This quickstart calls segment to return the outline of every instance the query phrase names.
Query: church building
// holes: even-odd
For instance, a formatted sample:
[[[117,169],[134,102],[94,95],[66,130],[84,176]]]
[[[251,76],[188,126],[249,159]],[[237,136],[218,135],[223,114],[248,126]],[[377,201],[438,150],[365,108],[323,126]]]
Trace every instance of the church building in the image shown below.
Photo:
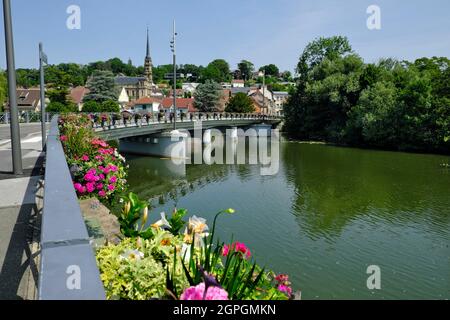
[[[124,89],[128,96],[130,101],[134,101],[139,99],[143,97],[148,97],[153,95],[157,90],[157,86],[153,83],[152,70],[152,60],[150,54],[150,50],[149,33],[147,28],[147,38],[146,55],[144,63],[144,75],[139,77],[117,76],[115,79],[116,85],[123,91]]]

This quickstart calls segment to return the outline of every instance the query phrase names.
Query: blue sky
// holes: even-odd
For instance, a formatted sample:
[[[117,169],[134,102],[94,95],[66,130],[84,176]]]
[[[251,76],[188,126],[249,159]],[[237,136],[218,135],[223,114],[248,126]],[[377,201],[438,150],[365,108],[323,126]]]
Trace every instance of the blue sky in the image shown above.
[[[300,54],[307,43],[318,36],[347,35],[354,49],[368,62],[376,61],[381,57],[392,57],[411,60],[423,56],[450,56],[450,1],[446,0],[278,0],[230,0],[226,1],[206,0],[121,0],[12,0],[16,58],[16,67],[37,67],[37,50],[39,41],[43,42],[50,63],[71,62],[84,63],[118,57],[125,61],[130,57],[135,65],[142,65],[145,53],[145,41],[146,25],[150,27],[152,59],[155,65],[171,63],[171,54],[169,46],[173,18],[177,20],[178,38],[178,63],[205,64],[216,58],[226,59],[233,69],[241,59],[251,60],[257,67],[274,62],[282,70],[293,70]],[[366,10],[371,3],[381,7],[381,30],[368,30],[366,26],[367,15]],[[70,30],[66,28],[67,15],[66,10],[69,5],[78,5],[81,9],[81,30]],[[3,15],[1,15],[0,68],[5,68],[5,51],[3,35]]]

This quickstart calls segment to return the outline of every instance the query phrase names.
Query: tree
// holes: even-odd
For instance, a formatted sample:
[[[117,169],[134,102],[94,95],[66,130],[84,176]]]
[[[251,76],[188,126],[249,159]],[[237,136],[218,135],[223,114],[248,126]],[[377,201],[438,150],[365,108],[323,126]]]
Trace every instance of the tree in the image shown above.
[[[219,106],[222,95],[222,89],[219,83],[208,80],[204,84],[200,84],[197,88],[194,94],[194,107],[198,109],[199,111],[204,112],[215,112],[219,111]]]
[[[65,113],[76,112],[78,111],[76,105],[72,103],[73,104],[64,104],[60,102],[56,101],[54,102],[50,102],[46,108],[46,112],[57,113]]]
[[[101,104],[96,101],[92,100],[88,100],[90,101],[85,101],[83,105],[82,112],[102,112],[102,109]]]
[[[106,100],[108,101],[104,101],[101,105],[101,111],[104,112],[120,112],[120,106],[118,103],[118,102],[111,100]]]
[[[229,100],[225,109],[226,112],[247,113],[251,113],[255,111],[255,110],[252,99],[246,94],[241,92],[240,92],[235,95]]]
[[[283,80],[287,82],[291,82],[292,80],[292,73],[289,71],[285,71],[280,74],[282,75],[280,75]]]
[[[3,107],[5,103],[6,103],[8,90],[7,85],[7,80],[5,72],[0,70],[0,111],[3,111]]]
[[[273,64],[268,64],[270,65],[267,65],[260,67],[259,71],[263,71],[264,72],[266,76],[272,76],[276,78],[279,77],[279,70],[277,66]]]
[[[310,42],[306,47],[300,57],[296,70],[300,77],[300,79],[305,79],[309,71],[317,65],[321,63],[325,58],[332,60],[336,58],[352,52],[352,49],[347,38],[342,36],[332,36],[334,37],[325,38],[321,37]]]
[[[252,76],[254,69],[254,64],[251,62],[246,60],[242,60],[239,64],[238,62],[238,68],[240,72],[241,76],[244,80],[248,80],[252,78]]]
[[[88,80],[86,85],[90,92],[89,94],[85,96],[84,101],[93,100],[101,103],[108,100],[118,100],[118,95],[116,90],[114,76],[111,71],[97,70],[92,75],[90,79]]]
[[[211,80],[219,83],[222,82],[227,82],[231,80],[230,70],[229,65],[225,60],[221,59],[217,59],[208,64],[208,66],[203,70],[202,74],[202,78],[204,81],[209,80]]]

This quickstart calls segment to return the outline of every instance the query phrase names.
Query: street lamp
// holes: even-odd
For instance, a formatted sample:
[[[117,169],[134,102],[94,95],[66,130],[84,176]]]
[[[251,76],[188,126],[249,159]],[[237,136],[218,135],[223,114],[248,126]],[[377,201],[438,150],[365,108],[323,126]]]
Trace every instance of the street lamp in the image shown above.
[[[43,51],[43,47],[42,43],[39,43],[39,54],[40,76],[40,89],[41,111],[41,120],[42,142],[42,151],[44,151],[46,142],[46,131],[45,110],[45,89],[44,68],[44,64],[47,64],[47,57],[45,53]]]
[[[176,74],[177,70],[176,65],[176,37],[177,35],[175,25],[175,19],[173,22],[173,34],[171,43],[170,47],[173,54],[173,101],[174,119],[173,117],[174,122],[173,129],[176,130],[177,109],[176,102],[176,83],[177,79]]]
[[[8,80],[9,104],[11,117],[10,128],[11,134],[12,156],[13,172],[15,175],[19,175],[23,174],[22,159],[18,113],[16,91],[16,76],[14,54],[13,33],[12,28],[11,7],[10,0],[3,0],[4,25],[5,31],[5,40],[7,64]]]

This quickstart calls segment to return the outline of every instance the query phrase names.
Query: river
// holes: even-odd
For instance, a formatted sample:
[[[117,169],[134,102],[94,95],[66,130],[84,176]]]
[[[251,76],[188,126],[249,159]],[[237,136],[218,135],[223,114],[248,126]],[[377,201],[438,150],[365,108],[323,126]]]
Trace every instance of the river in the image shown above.
[[[278,174],[262,177],[258,165],[174,165],[171,160],[128,155],[127,159],[130,165],[129,180],[131,190],[152,201],[152,221],[157,220],[161,211],[170,213],[175,205],[189,210],[189,214],[205,217],[211,223],[215,212],[231,207],[237,211],[234,215],[220,216],[218,235],[222,241],[238,240],[247,244],[257,262],[279,273],[288,273],[295,289],[301,289],[303,299],[450,299],[450,169],[440,166],[450,160],[445,156],[367,150],[283,141],[280,145],[280,162]],[[369,290],[366,283],[369,276],[366,272],[369,265],[379,266],[381,273],[381,289]]]

